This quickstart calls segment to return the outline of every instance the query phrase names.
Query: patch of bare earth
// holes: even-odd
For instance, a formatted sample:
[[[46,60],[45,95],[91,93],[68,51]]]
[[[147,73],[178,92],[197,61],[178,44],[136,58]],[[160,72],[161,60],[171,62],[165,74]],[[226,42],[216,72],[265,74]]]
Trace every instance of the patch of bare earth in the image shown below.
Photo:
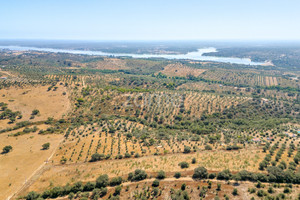
[[[170,64],[163,68],[165,69],[160,72],[162,73],[169,76],[178,76],[185,77],[190,74],[197,77],[198,76],[203,73],[207,69],[198,69],[189,67],[184,65],[180,63],[175,63],[177,64]]]

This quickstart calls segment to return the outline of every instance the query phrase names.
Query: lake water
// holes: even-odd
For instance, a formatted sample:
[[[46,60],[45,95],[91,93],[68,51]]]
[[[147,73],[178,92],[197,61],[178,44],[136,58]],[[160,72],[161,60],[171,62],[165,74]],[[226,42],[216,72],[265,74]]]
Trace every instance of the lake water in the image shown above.
[[[37,51],[41,51],[57,53],[64,53],[79,54],[88,55],[111,56],[126,56],[136,58],[155,58],[178,59],[188,59],[198,61],[208,61],[228,63],[236,64],[253,65],[261,65],[265,63],[259,62],[254,62],[247,58],[220,57],[212,56],[203,56],[204,52],[205,53],[217,52],[217,49],[212,47],[208,48],[197,49],[199,51],[191,52],[184,54],[137,54],[115,53],[108,53],[100,51],[96,51],[74,50],[63,49],[43,48],[33,47],[13,46],[0,46],[0,49],[6,49],[22,51],[30,51],[28,50]]]

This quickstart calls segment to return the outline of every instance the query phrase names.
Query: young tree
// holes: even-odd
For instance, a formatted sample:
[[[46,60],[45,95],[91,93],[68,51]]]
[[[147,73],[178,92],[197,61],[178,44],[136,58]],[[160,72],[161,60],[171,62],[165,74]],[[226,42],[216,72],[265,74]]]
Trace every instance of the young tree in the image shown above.
[[[96,187],[99,188],[106,187],[109,183],[109,179],[107,174],[103,174],[105,175],[100,175],[96,180]]]
[[[165,172],[162,170],[158,172],[157,179],[164,179],[166,176]]]
[[[189,163],[188,163],[184,161],[182,162],[180,162],[179,165],[182,169],[184,168],[188,168],[189,167]]]
[[[178,179],[179,178],[181,177],[181,173],[180,172],[176,172],[174,175],[174,177]]]
[[[10,153],[8,152],[12,151],[13,147],[10,145],[6,146],[3,148],[3,153],[5,154],[6,153]]]
[[[207,178],[208,174],[207,169],[203,167],[199,167],[194,170],[193,178],[196,179],[203,179]]]
[[[42,150],[48,150],[50,147],[50,143],[46,143],[42,145]]]
[[[184,153],[190,153],[191,151],[191,147],[187,146],[184,146]]]

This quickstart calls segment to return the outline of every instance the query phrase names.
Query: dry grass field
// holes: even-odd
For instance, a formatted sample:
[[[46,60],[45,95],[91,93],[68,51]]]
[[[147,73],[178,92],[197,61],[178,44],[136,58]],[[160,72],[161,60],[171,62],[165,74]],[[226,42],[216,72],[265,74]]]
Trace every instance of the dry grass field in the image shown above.
[[[205,69],[197,69],[185,66],[185,65],[178,63],[174,64],[170,64],[164,67],[164,69],[160,72],[168,76],[172,76],[185,77],[188,75],[192,75],[197,77],[201,74],[207,70]]]
[[[70,109],[70,103],[68,99],[68,93],[65,87],[59,85],[55,92],[52,88],[52,90],[48,91],[48,86],[31,87],[23,88],[14,88],[4,89],[0,90],[0,102],[8,103],[8,108],[15,112],[16,111],[20,111],[22,115],[22,119],[18,119],[14,122],[27,121],[34,121],[32,122],[41,121],[45,121],[48,117],[52,117],[55,119],[59,119],[63,117]],[[0,125],[1,129],[13,126],[15,124],[8,124],[9,120],[0,120]],[[35,109],[39,110],[40,112],[34,119],[30,119],[32,112]],[[66,95],[63,95],[63,92],[66,92]]]
[[[213,171],[220,171],[226,169],[230,169],[233,171],[247,170],[252,171],[258,171],[258,164],[263,157],[263,153],[259,150],[253,149],[245,149],[238,151],[205,151],[189,154],[174,154],[157,156],[151,155],[138,158],[134,158],[118,160],[108,160],[90,163],[79,163],[60,165],[60,164],[53,166],[43,173],[37,181],[24,192],[35,191],[42,191],[52,186],[63,185],[76,182],[79,180],[85,181],[92,181],[98,176],[102,174],[107,174],[111,177],[124,176],[136,169],[143,169],[149,172],[158,172],[160,169],[170,173],[190,171],[199,166],[203,166]],[[178,164],[184,161],[190,163],[190,167],[182,170]],[[195,164],[191,164],[192,158],[196,158],[197,162]],[[232,160],[236,160],[233,163]]]
[[[25,182],[30,179],[31,175],[48,159],[55,150],[61,140],[64,136],[55,134],[51,135],[40,135],[36,133],[31,133],[16,137],[7,136],[12,133],[4,133],[0,135],[0,146],[1,150],[5,145],[11,145],[13,149],[10,153],[6,154],[0,154],[0,199],[5,199],[12,194],[20,189]],[[43,144],[50,142],[50,150],[41,150]],[[41,129],[46,128],[45,124],[37,127]]]

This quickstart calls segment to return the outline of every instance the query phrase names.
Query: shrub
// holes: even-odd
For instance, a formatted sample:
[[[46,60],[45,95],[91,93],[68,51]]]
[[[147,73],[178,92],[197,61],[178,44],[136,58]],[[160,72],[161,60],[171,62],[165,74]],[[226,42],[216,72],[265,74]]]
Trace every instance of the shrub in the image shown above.
[[[191,147],[187,146],[184,146],[184,153],[190,153],[191,151]]]
[[[265,191],[261,190],[258,190],[257,195],[258,197],[262,197],[267,195],[266,194]]]
[[[270,194],[274,193],[274,191],[273,187],[269,187],[268,189],[268,193],[270,193]]]
[[[155,188],[153,188],[152,192],[153,190],[153,196],[157,196],[159,194],[159,190],[156,186]]]
[[[109,183],[110,186],[114,186],[119,185],[121,184],[123,180],[122,181],[122,177],[115,177],[111,179]]]
[[[188,168],[189,166],[189,164],[187,162],[183,161],[184,162],[180,162],[179,165],[182,169],[184,168]]]
[[[196,158],[193,158],[192,160],[192,164],[195,164],[196,162]]]
[[[106,195],[107,193],[107,189],[108,188],[104,187],[100,189],[99,188],[95,188],[92,193],[92,198],[96,199],[95,198],[95,196],[100,197],[102,197]]]
[[[166,176],[165,172],[162,170],[158,172],[157,179],[164,179]]]
[[[96,153],[91,156],[91,160],[89,161],[94,162],[99,161],[104,159],[105,155],[103,154]]]
[[[9,145],[7,147],[6,145],[3,149],[3,153],[10,153],[8,152],[12,151],[13,147]]]
[[[248,188],[248,192],[251,193],[251,194],[256,192],[256,188]]]
[[[106,187],[108,185],[109,181],[108,175],[104,174],[105,175],[100,175],[96,180],[96,187],[99,188]]]
[[[83,186],[82,182],[76,182],[71,188],[71,192],[75,193],[83,191]]]
[[[231,179],[232,175],[230,171],[228,170],[224,170],[220,172],[219,172],[217,176],[217,179],[222,180],[227,180]]]
[[[290,189],[291,188],[285,187],[283,191],[285,193],[290,193]]]
[[[121,186],[117,186],[115,189],[114,196],[120,195],[120,193],[122,189],[122,187]]]
[[[181,190],[184,191],[186,188],[186,184],[184,182],[181,186]]]
[[[159,183],[159,179],[158,181],[157,179],[153,181],[152,186],[154,187],[158,187],[160,182]]]
[[[212,147],[210,145],[206,145],[205,148],[205,150],[212,150]]]
[[[40,111],[36,109],[34,110],[33,110],[31,115],[36,115],[40,113]]]
[[[174,175],[174,177],[178,179],[179,178],[181,177],[181,173],[180,172],[176,172]]]
[[[27,200],[36,200],[39,196],[39,194],[33,191],[31,192],[29,192],[25,198]]]
[[[203,167],[199,167],[194,170],[193,178],[196,179],[203,179],[207,178],[208,174],[207,169]]]
[[[234,188],[232,193],[234,196],[238,195],[238,190],[235,188]]]
[[[130,155],[127,151],[124,156],[126,158],[130,158],[131,157],[131,153]]]
[[[93,191],[91,190],[95,189],[96,183],[94,182],[87,182],[84,186],[83,191]]]
[[[208,176],[209,179],[214,179],[216,177],[216,173],[210,173]]]
[[[145,171],[138,169],[136,169],[130,180],[133,181],[138,181],[143,180],[147,178],[147,173]],[[129,175],[130,177],[130,174]]]
[[[50,143],[46,143],[42,145],[42,149],[44,150],[48,150],[50,147]]]

